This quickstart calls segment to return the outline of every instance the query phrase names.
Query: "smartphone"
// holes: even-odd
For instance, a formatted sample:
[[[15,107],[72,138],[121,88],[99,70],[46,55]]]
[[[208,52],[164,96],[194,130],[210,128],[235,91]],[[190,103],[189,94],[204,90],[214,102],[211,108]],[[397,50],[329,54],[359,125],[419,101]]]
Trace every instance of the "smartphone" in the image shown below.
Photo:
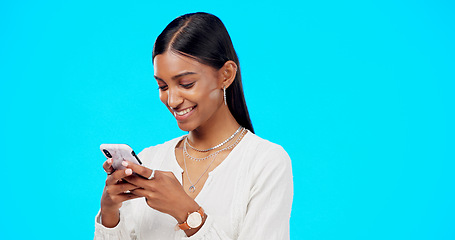
[[[104,155],[108,158],[112,158],[113,162],[112,166],[115,170],[124,169],[126,168],[122,165],[122,161],[124,160],[140,165],[142,165],[142,163],[130,146],[126,144],[100,144],[100,149]]]

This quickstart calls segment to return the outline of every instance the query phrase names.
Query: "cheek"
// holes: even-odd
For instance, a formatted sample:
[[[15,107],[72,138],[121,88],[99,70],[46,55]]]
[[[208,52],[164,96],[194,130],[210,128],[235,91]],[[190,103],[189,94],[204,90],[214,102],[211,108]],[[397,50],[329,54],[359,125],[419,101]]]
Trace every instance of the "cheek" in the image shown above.
[[[223,93],[223,91],[219,89],[216,89],[212,90],[208,95],[208,99],[209,97],[210,102],[217,103],[221,100],[218,99],[220,99]]]
[[[167,93],[163,91],[160,91],[159,93],[159,97],[162,103],[166,105],[167,107]]]

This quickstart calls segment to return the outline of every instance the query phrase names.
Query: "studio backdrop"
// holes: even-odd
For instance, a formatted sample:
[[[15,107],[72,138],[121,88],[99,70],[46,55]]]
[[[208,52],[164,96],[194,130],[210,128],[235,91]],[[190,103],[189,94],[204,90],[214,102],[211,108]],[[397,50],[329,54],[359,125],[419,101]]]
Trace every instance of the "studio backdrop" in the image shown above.
[[[153,77],[151,54],[154,41],[163,28],[175,17],[189,12],[204,11],[217,15],[226,25],[240,59],[246,100],[257,135],[283,146],[291,156],[294,176],[294,198],[291,222],[291,239],[319,240],[338,239],[455,239],[455,159],[454,152],[455,48],[454,3],[450,1],[286,1],[65,1],[45,0],[41,1],[0,1],[0,133],[2,190],[0,194],[0,239],[93,239],[94,219],[98,209],[106,175],[102,168],[104,158],[99,149],[101,143],[127,143],[138,152],[144,148],[186,134],[179,129],[174,119],[158,99],[158,87]]]

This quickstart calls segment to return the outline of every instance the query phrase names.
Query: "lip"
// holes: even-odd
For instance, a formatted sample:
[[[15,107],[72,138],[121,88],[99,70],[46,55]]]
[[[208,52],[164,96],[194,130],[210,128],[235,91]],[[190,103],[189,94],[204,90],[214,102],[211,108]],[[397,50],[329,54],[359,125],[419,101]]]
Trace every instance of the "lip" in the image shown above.
[[[197,105],[194,106],[182,109],[177,110],[173,109],[172,109],[174,117],[175,117],[177,121],[184,121],[190,117],[194,111],[196,109]],[[181,112],[186,110],[190,109],[191,109],[190,111],[182,115],[178,115],[177,112]]]

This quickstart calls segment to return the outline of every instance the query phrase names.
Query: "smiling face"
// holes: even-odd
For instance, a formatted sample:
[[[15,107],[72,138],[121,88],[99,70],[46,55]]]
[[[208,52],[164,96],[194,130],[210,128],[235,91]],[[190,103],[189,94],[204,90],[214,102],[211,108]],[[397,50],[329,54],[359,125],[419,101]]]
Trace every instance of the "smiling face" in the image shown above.
[[[223,75],[217,70],[210,66],[201,63],[193,59],[170,51],[167,51],[154,57],[154,70],[160,93],[160,99],[175,117],[177,121],[179,128],[184,131],[191,131],[201,126],[217,115],[223,104],[223,89],[222,85]]]

